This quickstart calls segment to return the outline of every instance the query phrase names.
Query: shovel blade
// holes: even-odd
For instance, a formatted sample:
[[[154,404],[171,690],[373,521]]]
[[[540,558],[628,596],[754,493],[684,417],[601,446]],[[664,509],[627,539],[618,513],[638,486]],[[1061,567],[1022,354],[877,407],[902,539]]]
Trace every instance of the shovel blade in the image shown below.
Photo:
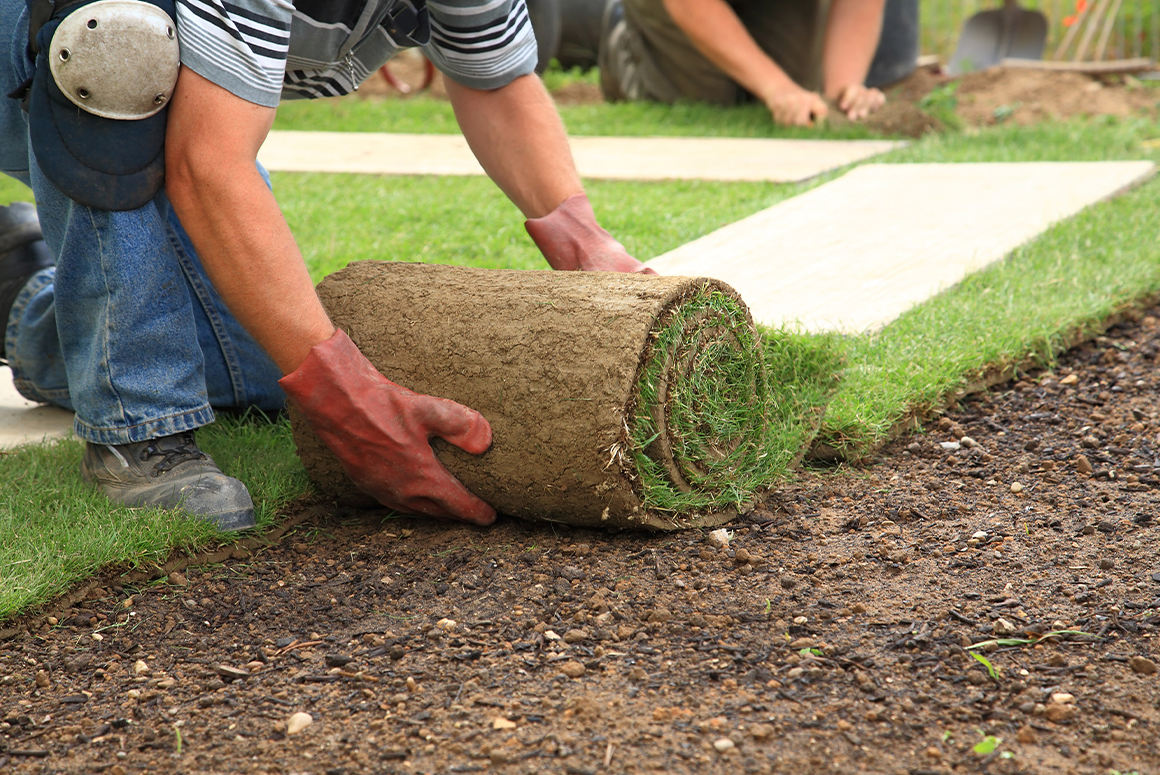
[[[1004,58],[1041,59],[1046,43],[1048,25],[1046,17],[1041,12],[1022,9],[1009,10],[1000,9],[981,12],[971,17],[964,26],[954,54],[946,71],[954,76],[995,66]]]

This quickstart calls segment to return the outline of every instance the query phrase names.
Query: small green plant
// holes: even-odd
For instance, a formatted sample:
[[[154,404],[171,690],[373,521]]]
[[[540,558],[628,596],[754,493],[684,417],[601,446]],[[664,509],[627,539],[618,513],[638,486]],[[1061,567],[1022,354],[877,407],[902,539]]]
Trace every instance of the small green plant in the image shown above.
[[[988,755],[994,752],[998,746],[1002,743],[1002,739],[991,735],[985,735],[981,741],[974,746],[972,750],[977,754],[984,756]]]
[[[998,681],[1000,676],[999,672],[989,660],[980,654],[969,652],[972,657],[979,662],[984,665],[987,670],[989,675],[993,680]]]
[[[960,82],[954,81],[934,88],[918,102],[919,109],[936,118],[948,126],[957,129],[961,124],[955,113],[958,106],[957,90]]]
[[[1045,633],[1037,637],[1029,638],[998,638],[977,642],[965,648],[969,651],[993,645],[1003,647],[1029,645],[1033,645],[1047,640],[1064,636],[1081,636],[1099,640],[1098,636],[1087,632],[1076,630],[1058,630]]]
[[[996,107],[993,111],[993,116],[995,119],[996,123],[1002,123],[1014,115],[1017,109],[1022,106],[1021,102],[1017,101],[1010,104],[1004,104]]]
[[[175,724],[174,727],[176,752],[179,756],[182,752],[183,744],[183,738],[180,727]]]
[[[802,648],[799,652],[800,655],[804,657],[820,657],[824,656],[824,652],[820,649],[816,648]]]

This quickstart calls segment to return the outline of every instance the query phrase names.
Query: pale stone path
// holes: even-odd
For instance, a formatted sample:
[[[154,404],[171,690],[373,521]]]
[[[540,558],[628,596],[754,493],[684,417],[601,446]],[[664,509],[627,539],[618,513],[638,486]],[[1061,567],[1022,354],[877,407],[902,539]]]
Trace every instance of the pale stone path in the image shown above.
[[[884,325],[914,304],[927,299],[1039,235],[1053,223],[1141,182],[1155,172],[1152,162],[1130,162],[865,165],[819,187],[703,237],[648,262],[661,273],[716,277],[734,286],[751,307],[757,320],[767,324],[796,324],[807,330],[863,331]],[[62,410],[35,406],[15,393],[8,368],[0,368],[0,448],[71,434],[72,415]]]
[[[584,178],[634,180],[695,179],[699,180],[797,182],[905,145],[897,141],[724,138],[668,138],[572,137],[570,143],[579,173]],[[258,154],[259,161],[270,171],[469,176],[485,174],[461,135],[272,131]]]
[[[959,282],[964,276],[1002,258],[1055,223],[1147,179],[1156,169],[1150,161],[1122,162],[1065,162],[863,165],[830,182],[707,235],[648,262],[658,273],[713,277],[733,285],[749,305],[756,320],[767,325],[787,325],[811,331],[861,332],[881,327],[912,306]]]
[[[0,449],[12,448],[23,444],[64,437],[72,435],[73,414],[60,408],[35,404],[25,399],[17,392],[13,384],[11,372],[7,366],[0,366]]]

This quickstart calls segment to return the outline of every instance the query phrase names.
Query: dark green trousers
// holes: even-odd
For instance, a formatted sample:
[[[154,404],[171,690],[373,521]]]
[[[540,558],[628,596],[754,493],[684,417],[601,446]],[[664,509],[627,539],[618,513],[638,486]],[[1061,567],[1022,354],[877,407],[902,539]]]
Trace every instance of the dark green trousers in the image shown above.
[[[605,97],[610,100],[649,100],[670,103],[682,98],[722,105],[733,105],[747,98],[747,92],[701,54],[668,14],[660,0],[624,0],[624,21],[611,30],[601,54],[601,81]],[[734,0],[731,5],[755,41],[796,83],[809,90],[820,91],[822,87],[821,58],[829,0]]]

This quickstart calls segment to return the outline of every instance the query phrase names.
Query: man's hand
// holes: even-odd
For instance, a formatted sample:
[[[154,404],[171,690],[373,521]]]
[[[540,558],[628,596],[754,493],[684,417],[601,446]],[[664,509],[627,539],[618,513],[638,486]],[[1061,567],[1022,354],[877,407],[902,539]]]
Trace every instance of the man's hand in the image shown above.
[[[838,95],[837,102],[838,108],[842,111],[852,120],[856,121],[866,117],[883,106],[886,101],[885,95],[878,89],[856,84],[843,88]]]
[[[825,119],[828,111],[825,102],[819,94],[805,90],[795,84],[791,83],[787,86],[764,95],[763,100],[770,112],[775,123],[790,126],[808,126]]]
[[[495,520],[495,511],[455,479],[435,456],[429,440],[437,436],[473,454],[483,454],[491,444],[491,427],[481,414],[453,401],[415,393],[384,378],[343,331],[337,330],[331,338],[315,346],[300,367],[280,380],[280,384],[324,443],[334,452],[355,485],[387,507],[403,512],[455,519],[487,526]]]
[[[558,270],[605,271],[656,275],[656,272],[628,254],[624,247],[597,223],[587,194],[580,193],[569,197],[546,216],[525,221],[525,228],[552,268]]]

